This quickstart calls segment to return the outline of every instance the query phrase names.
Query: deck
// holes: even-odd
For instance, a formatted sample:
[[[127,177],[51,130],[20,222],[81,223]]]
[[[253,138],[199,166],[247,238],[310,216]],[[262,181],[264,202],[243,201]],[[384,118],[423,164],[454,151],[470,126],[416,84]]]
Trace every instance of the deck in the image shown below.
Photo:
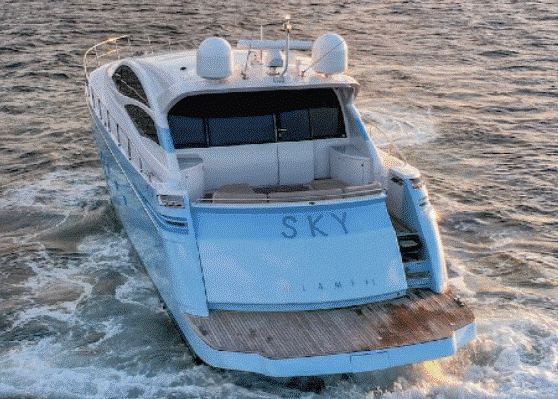
[[[258,354],[267,358],[278,359],[332,355],[342,353],[352,353],[410,345],[451,337],[454,331],[474,322],[474,316],[471,310],[449,292],[444,294],[436,294],[429,290],[410,290],[406,296],[389,301],[337,309],[293,312],[246,312],[215,310],[211,311],[209,317],[184,316],[193,324],[194,330],[203,341],[215,350]]]
[[[213,192],[208,193],[198,201],[205,203],[230,204],[280,202],[291,202],[306,201],[329,200],[364,196],[377,195],[383,192],[381,185],[377,182],[355,186],[351,186],[343,182],[332,179],[318,179],[309,184],[286,185],[259,187],[252,187],[247,184],[235,184],[223,186]]]

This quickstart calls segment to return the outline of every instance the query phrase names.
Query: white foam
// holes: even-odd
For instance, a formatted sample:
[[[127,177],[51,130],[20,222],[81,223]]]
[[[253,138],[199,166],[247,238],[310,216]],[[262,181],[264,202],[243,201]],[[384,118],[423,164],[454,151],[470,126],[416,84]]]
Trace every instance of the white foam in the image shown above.
[[[82,276],[83,271],[79,266],[79,262],[70,260],[62,267],[58,267],[47,251],[41,250],[34,254],[32,259],[21,258],[21,262],[30,267],[34,274],[30,276],[21,284],[29,294],[27,298],[33,301],[35,305],[20,310],[13,326],[16,327],[38,317],[48,317],[68,323],[76,323],[75,313],[77,304],[91,293],[91,285]]]
[[[192,380],[191,374],[196,374],[195,368],[180,370],[174,372],[140,373],[130,373],[110,367],[99,367],[95,365],[95,359],[91,358],[91,364],[84,366],[72,367],[64,364],[64,359],[71,358],[72,354],[59,343],[46,339],[33,346],[23,346],[11,352],[0,361],[0,397],[19,396],[69,398],[120,398],[127,397],[154,398],[190,395],[200,397],[212,396],[222,388],[204,384],[201,386],[189,385],[188,381]],[[210,377],[212,373],[208,371],[204,374]]]
[[[130,272],[135,269],[130,258],[131,244],[125,235],[113,233],[106,233],[108,234],[93,235],[85,237],[79,244],[77,248],[79,252],[88,254],[87,258],[80,260],[80,267],[98,269],[102,269],[108,266],[112,269],[116,269]]]
[[[93,327],[102,335],[98,340],[79,348],[69,334],[40,338],[32,342],[23,342],[0,353],[0,397],[27,396],[66,398],[96,398],[136,396],[142,398],[181,396],[216,397],[276,397],[281,396],[256,389],[245,389],[234,384],[228,373],[202,366],[192,366],[187,351],[171,355],[182,358],[168,366],[166,358],[173,348],[164,344],[168,337],[161,337],[161,343],[148,342],[144,344],[136,337],[131,337],[129,345],[117,345],[128,332],[125,325],[135,319],[120,315],[107,313],[87,322],[89,328]],[[307,394],[306,397],[409,399],[555,399],[558,391],[558,322],[542,313],[514,310],[524,302],[538,300],[533,294],[523,294],[505,311],[513,319],[501,319],[478,312],[478,337],[471,346],[460,351],[452,357],[395,369],[392,384],[379,393],[373,385],[363,380],[338,381],[321,395]],[[89,255],[65,268],[56,268],[44,253],[44,261],[36,261],[32,268],[40,275],[28,282],[30,289],[40,289],[53,281],[77,282],[85,287],[92,284],[88,277],[98,271],[115,270],[128,279],[117,288],[115,300],[137,304],[149,316],[157,313],[162,309],[146,275],[135,268],[129,255],[129,242],[125,237],[115,233],[87,237],[79,248]],[[32,308],[22,312],[19,324],[47,315],[70,324],[86,325],[77,307],[46,305]],[[91,289],[85,289],[86,294],[74,303],[90,300]],[[159,355],[166,352],[163,368]],[[114,358],[113,364],[107,364],[107,359]]]
[[[33,183],[25,185],[21,187],[8,190],[0,200],[0,207],[6,207],[12,205],[20,207],[26,207],[45,208],[50,210],[57,209],[67,210],[82,209],[87,206],[88,203],[92,203],[98,200],[108,200],[108,195],[105,188],[106,186],[102,174],[98,168],[83,168],[74,171],[70,170],[58,170],[45,174],[42,179]]]
[[[24,283],[30,299],[36,301],[35,305],[20,310],[9,329],[24,331],[35,320],[41,328],[43,320],[49,329],[48,336],[33,336],[30,340],[25,337],[15,345],[0,351],[0,397],[105,398],[128,397],[151,398],[179,396],[207,397],[220,396],[220,392],[235,391],[241,397],[251,397],[250,393],[238,387],[214,386],[211,382],[216,379],[211,368],[192,366],[187,349],[177,353],[172,345],[159,347],[155,335],[145,341],[137,335],[141,328],[135,328],[129,345],[119,343],[128,342],[128,326],[140,319],[144,308],[145,317],[150,320],[163,309],[148,277],[134,265],[130,255],[130,245],[125,236],[113,232],[96,236],[88,236],[79,247],[80,252],[87,254],[76,261],[69,261],[61,267],[46,251],[41,251],[30,259],[21,261],[30,265],[35,274]],[[96,277],[107,271],[114,271],[124,277],[124,283],[117,288],[116,297],[107,299],[110,309],[105,312],[96,309],[96,303],[103,304],[103,296],[96,298],[92,293]],[[83,294],[69,302],[41,302],[36,299],[36,293],[66,284],[83,286]],[[119,301],[133,303],[133,308],[120,307]],[[90,332],[98,336],[90,341],[83,337]],[[119,313],[123,309],[135,309],[133,314]],[[170,338],[166,336],[160,339],[165,342]],[[170,362],[162,363],[161,356]]]
[[[435,122],[430,110],[406,109],[394,106],[383,106],[376,104],[371,100],[366,100],[363,102],[359,102],[357,106],[365,123],[368,127],[367,131],[375,144],[382,148],[387,147],[393,144],[402,147],[424,144],[433,140],[437,137],[437,132],[435,126]]]
[[[147,358],[144,370],[139,372],[121,368],[98,366],[99,360],[92,357],[79,366],[72,366],[72,362],[77,360],[71,349],[65,348],[63,343],[47,338],[35,345],[24,345],[3,355],[0,359],[0,397],[39,397],[104,399],[111,398],[137,397],[142,399],[177,397],[200,397],[278,398],[281,396],[250,391],[224,380],[216,371],[206,366],[181,367],[177,365],[151,370]]]
[[[554,322],[546,323],[538,315],[536,319],[510,320],[479,320],[479,335],[470,347],[460,351],[453,357],[415,365],[407,369],[390,390],[383,395],[382,399],[416,399],[420,398],[451,399],[495,398],[500,399],[556,399],[558,390],[558,376],[556,369],[558,358],[558,331]]]

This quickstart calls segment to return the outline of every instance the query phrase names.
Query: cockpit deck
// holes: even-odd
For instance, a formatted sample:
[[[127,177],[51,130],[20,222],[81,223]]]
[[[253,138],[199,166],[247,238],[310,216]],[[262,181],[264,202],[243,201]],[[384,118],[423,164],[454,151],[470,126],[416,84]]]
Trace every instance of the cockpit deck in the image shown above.
[[[349,185],[339,180],[333,179],[318,179],[309,184],[284,185],[257,187],[253,187],[247,184],[237,184],[225,185],[207,194],[198,201],[204,203],[227,204],[281,202],[312,201],[321,200],[330,200],[360,196],[378,195],[384,191],[378,182],[362,185]]]

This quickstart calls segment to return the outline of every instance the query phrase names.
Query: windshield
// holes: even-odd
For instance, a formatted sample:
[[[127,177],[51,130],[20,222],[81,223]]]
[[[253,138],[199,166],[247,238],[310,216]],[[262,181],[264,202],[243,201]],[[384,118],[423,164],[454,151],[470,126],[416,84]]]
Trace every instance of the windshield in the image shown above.
[[[261,92],[246,92],[211,94],[205,94],[186,97],[176,104],[169,112],[168,121],[175,148],[187,148],[269,143],[280,141],[296,141],[337,137],[345,137],[345,130],[342,113],[337,95],[332,88],[326,89],[280,90]]]

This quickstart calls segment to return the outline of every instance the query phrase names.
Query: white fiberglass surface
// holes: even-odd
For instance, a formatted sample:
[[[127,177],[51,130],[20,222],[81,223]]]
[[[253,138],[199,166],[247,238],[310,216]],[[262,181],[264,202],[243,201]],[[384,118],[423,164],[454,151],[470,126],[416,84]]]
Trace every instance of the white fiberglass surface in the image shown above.
[[[301,207],[278,206],[248,209],[232,208],[224,211],[218,207],[195,207],[193,214],[208,300],[211,303],[262,304],[297,304],[344,301],[395,293],[407,287],[396,238],[382,197],[374,201],[361,201],[355,205],[331,205],[315,208],[311,206]]]

